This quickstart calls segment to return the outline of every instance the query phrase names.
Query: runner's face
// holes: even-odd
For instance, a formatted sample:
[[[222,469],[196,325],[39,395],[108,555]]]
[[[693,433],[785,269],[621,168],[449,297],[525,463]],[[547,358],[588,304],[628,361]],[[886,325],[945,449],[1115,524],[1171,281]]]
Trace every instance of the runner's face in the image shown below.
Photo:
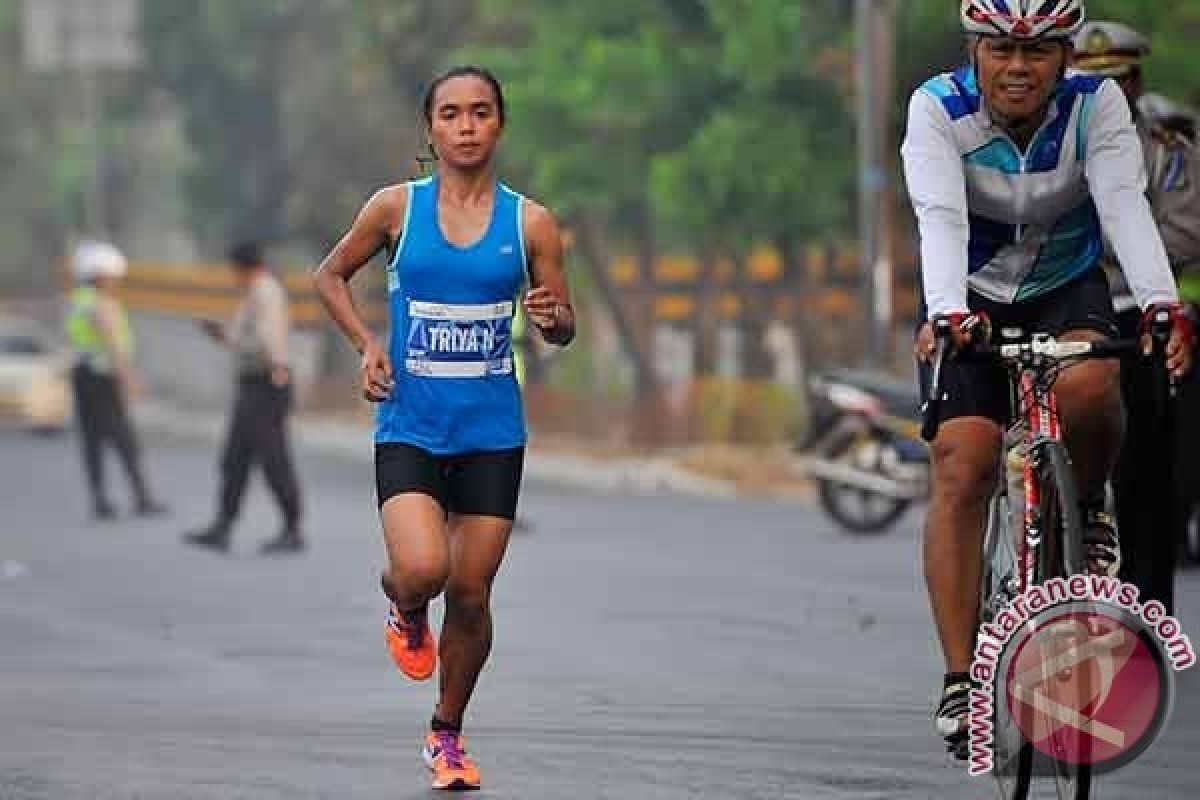
[[[479,168],[490,161],[502,131],[497,99],[489,83],[473,75],[455,77],[444,82],[436,91],[433,104],[430,132],[433,145],[440,159],[449,165],[461,169]]]
[[[1045,40],[1020,40],[1003,37],[982,37],[976,49],[976,64],[980,88],[991,110],[1008,119],[1026,120],[1043,109],[1054,91],[1069,56],[1069,45],[1059,41]]]

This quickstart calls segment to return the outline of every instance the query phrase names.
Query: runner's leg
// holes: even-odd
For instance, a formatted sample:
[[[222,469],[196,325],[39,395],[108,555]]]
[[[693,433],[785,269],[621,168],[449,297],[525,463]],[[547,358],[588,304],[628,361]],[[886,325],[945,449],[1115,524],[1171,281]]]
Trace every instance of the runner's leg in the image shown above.
[[[434,716],[452,726],[459,727],[478,678],[490,652],[493,628],[490,607],[491,588],[505,552],[512,528],[512,519],[476,515],[452,515],[450,529],[451,570],[445,593],[446,608],[439,649],[441,665],[441,694]]]
[[[383,590],[400,612],[412,611],[422,607],[443,590],[450,568],[449,550],[446,535],[445,513],[437,500],[427,494],[416,492],[404,492],[386,500],[381,510],[388,565],[382,577]]]

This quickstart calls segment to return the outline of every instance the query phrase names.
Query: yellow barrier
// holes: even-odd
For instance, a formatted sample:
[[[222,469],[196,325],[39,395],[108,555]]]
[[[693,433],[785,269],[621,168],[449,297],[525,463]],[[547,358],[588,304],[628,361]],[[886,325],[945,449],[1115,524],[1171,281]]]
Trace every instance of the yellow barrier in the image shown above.
[[[240,296],[230,269],[223,265],[198,265],[176,266],[139,263],[131,265],[119,291],[120,296],[129,310],[202,318],[227,318],[234,312]],[[322,324],[326,316],[308,274],[284,273],[279,278],[288,292],[291,322],[298,326],[313,326]],[[386,307],[369,289],[355,293],[359,307],[369,323],[376,324],[386,321]]]
[[[220,264],[173,265],[133,263],[119,293],[130,310],[203,318],[227,318],[235,309],[239,296],[230,268]],[[699,261],[689,258],[663,258],[654,267],[655,276],[674,285],[654,293],[651,313],[657,320],[682,322],[693,317],[700,305],[690,285],[704,272]],[[324,324],[326,315],[307,273],[283,272],[280,278],[289,295],[292,324],[307,327]],[[795,298],[803,308],[829,318],[851,313],[860,302],[856,292],[845,287],[825,286],[811,288],[803,297]],[[387,313],[382,275],[376,271],[357,283],[356,302],[369,323],[375,325],[386,323]],[[745,277],[759,286],[777,284],[787,272],[779,254],[765,247],[756,251],[746,264]],[[810,274],[825,272],[827,266],[844,275],[858,271],[856,256],[847,247],[833,252],[833,264],[828,264],[826,251],[809,250],[806,267]],[[615,282],[623,289],[633,289],[640,281],[636,262],[629,257],[617,260],[610,269]],[[899,281],[894,295],[895,313],[903,318],[916,313],[916,293]],[[709,265],[710,277],[717,286],[727,286],[739,272],[737,266],[727,259],[714,259]],[[733,292],[723,291],[718,298],[717,313],[725,319],[738,317],[747,301]],[[788,293],[782,291],[775,297],[776,313],[790,313],[796,310],[791,302],[782,302]]]

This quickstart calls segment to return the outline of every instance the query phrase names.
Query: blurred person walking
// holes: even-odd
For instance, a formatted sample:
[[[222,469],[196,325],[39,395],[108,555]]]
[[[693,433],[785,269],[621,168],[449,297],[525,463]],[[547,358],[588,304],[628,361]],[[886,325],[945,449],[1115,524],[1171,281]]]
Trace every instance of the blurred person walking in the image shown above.
[[[306,545],[301,532],[301,496],[288,442],[287,423],[293,400],[292,375],[288,358],[289,316],[286,290],[267,267],[257,243],[240,243],[231,250],[229,258],[242,299],[231,321],[226,325],[208,319],[201,324],[210,337],[228,347],[235,354],[236,388],[233,408],[220,460],[220,483],[216,518],[207,528],[184,535],[187,543],[225,553],[230,548],[232,528],[241,508],[253,464],[261,464],[269,487],[284,517],[281,533],[261,546],[261,554],[284,554],[301,552]]]
[[[1169,101],[1146,94],[1142,61],[1152,51],[1150,39],[1128,26],[1114,21],[1091,21],[1075,35],[1074,69],[1085,74],[1113,79],[1122,88],[1133,114],[1145,161],[1148,199],[1176,278],[1200,275],[1200,172],[1196,159],[1194,122],[1182,114],[1172,113]],[[1185,520],[1172,468],[1178,462],[1173,452],[1163,449],[1164,420],[1175,411],[1156,407],[1150,365],[1129,362],[1122,368],[1122,394],[1126,412],[1126,430],[1114,479],[1118,527],[1121,531],[1122,579],[1138,585],[1143,601],[1156,598],[1170,611],[1174,606],[1174,578],[1177,544],[1182,541]],[[1138,336],[1141,315],[1124,272],[1109,244],[1105,257],[1105,269],[1110,283],[1121,337]],[[1195,385],[1195,374],[1186,382]],[[1178,440],[1171,436],[1171,449]]]
[[[107,494],[104,471],[104,451],[107,444],[115,450],[126,472],[134,497],[134,513],[144,516],[160,514],[167,510],[154,499],[145,479],[138,440],[129,417],[128,404],[137,391],[137,382],[132,363],[134,336],[125,311],[115,294],[116,288],[127,269],[127,259],[114,245],[98,241],[84,241],[75,251],[72,264],[76,285],[68,299],[66,332],[75,357],[71,378],[85,472],[91,496],[94,517],[99,520],[115,520],[116,511]]]
[[[429,679],[440,660],[440,690],[423,753],[435,789],[478,789],[481,777],[461,735],[464,714],[492,644],[491,590],[509,541],[517,506],[527,436],[521,394],[514,367],[514,302],[528,277],[522,308],[545,341],[565,346],[575,334],[558,224],[552,213],[497,181],[494,159],[506,120],[502,87],[491,73],[479,67],[457,67],[439,76],[429,87],[423,104],[425,128],[439,162],[432,177],[382,189],[364,205],[351,228],[318,268],[315,283],[326,309],[362,356],[362,388],[366,399],[379,404],[374,441],[377,497],[388,559],[381,587],[391,603],[384,635],[394,662],[412,680]],[[374,255],[386,251],[392,335],[388,346],[377,340],[352,303],[347,283]],[[445,610],[439,645],[435,645],[427,617],[430,600],[443,594]]]

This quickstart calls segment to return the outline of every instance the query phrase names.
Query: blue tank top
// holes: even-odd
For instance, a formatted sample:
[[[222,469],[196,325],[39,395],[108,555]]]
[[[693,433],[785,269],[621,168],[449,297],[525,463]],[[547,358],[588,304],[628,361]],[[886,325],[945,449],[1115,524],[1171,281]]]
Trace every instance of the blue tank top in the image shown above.
[[[524,415],[513,363],[512,323],[518,294],[525,278],[526,258],[521,222],[523,197],[498,182],[491,219],[481,240],[467,248],[454,245],[445,239],[437,215],[438,182],[436,176],[410,183],[405,223],[387,272],[391,331],[389,349],[395,381],[391,397],[377,408],[376,443],[407,443],[441,455],[516,448],[526,443]]]

